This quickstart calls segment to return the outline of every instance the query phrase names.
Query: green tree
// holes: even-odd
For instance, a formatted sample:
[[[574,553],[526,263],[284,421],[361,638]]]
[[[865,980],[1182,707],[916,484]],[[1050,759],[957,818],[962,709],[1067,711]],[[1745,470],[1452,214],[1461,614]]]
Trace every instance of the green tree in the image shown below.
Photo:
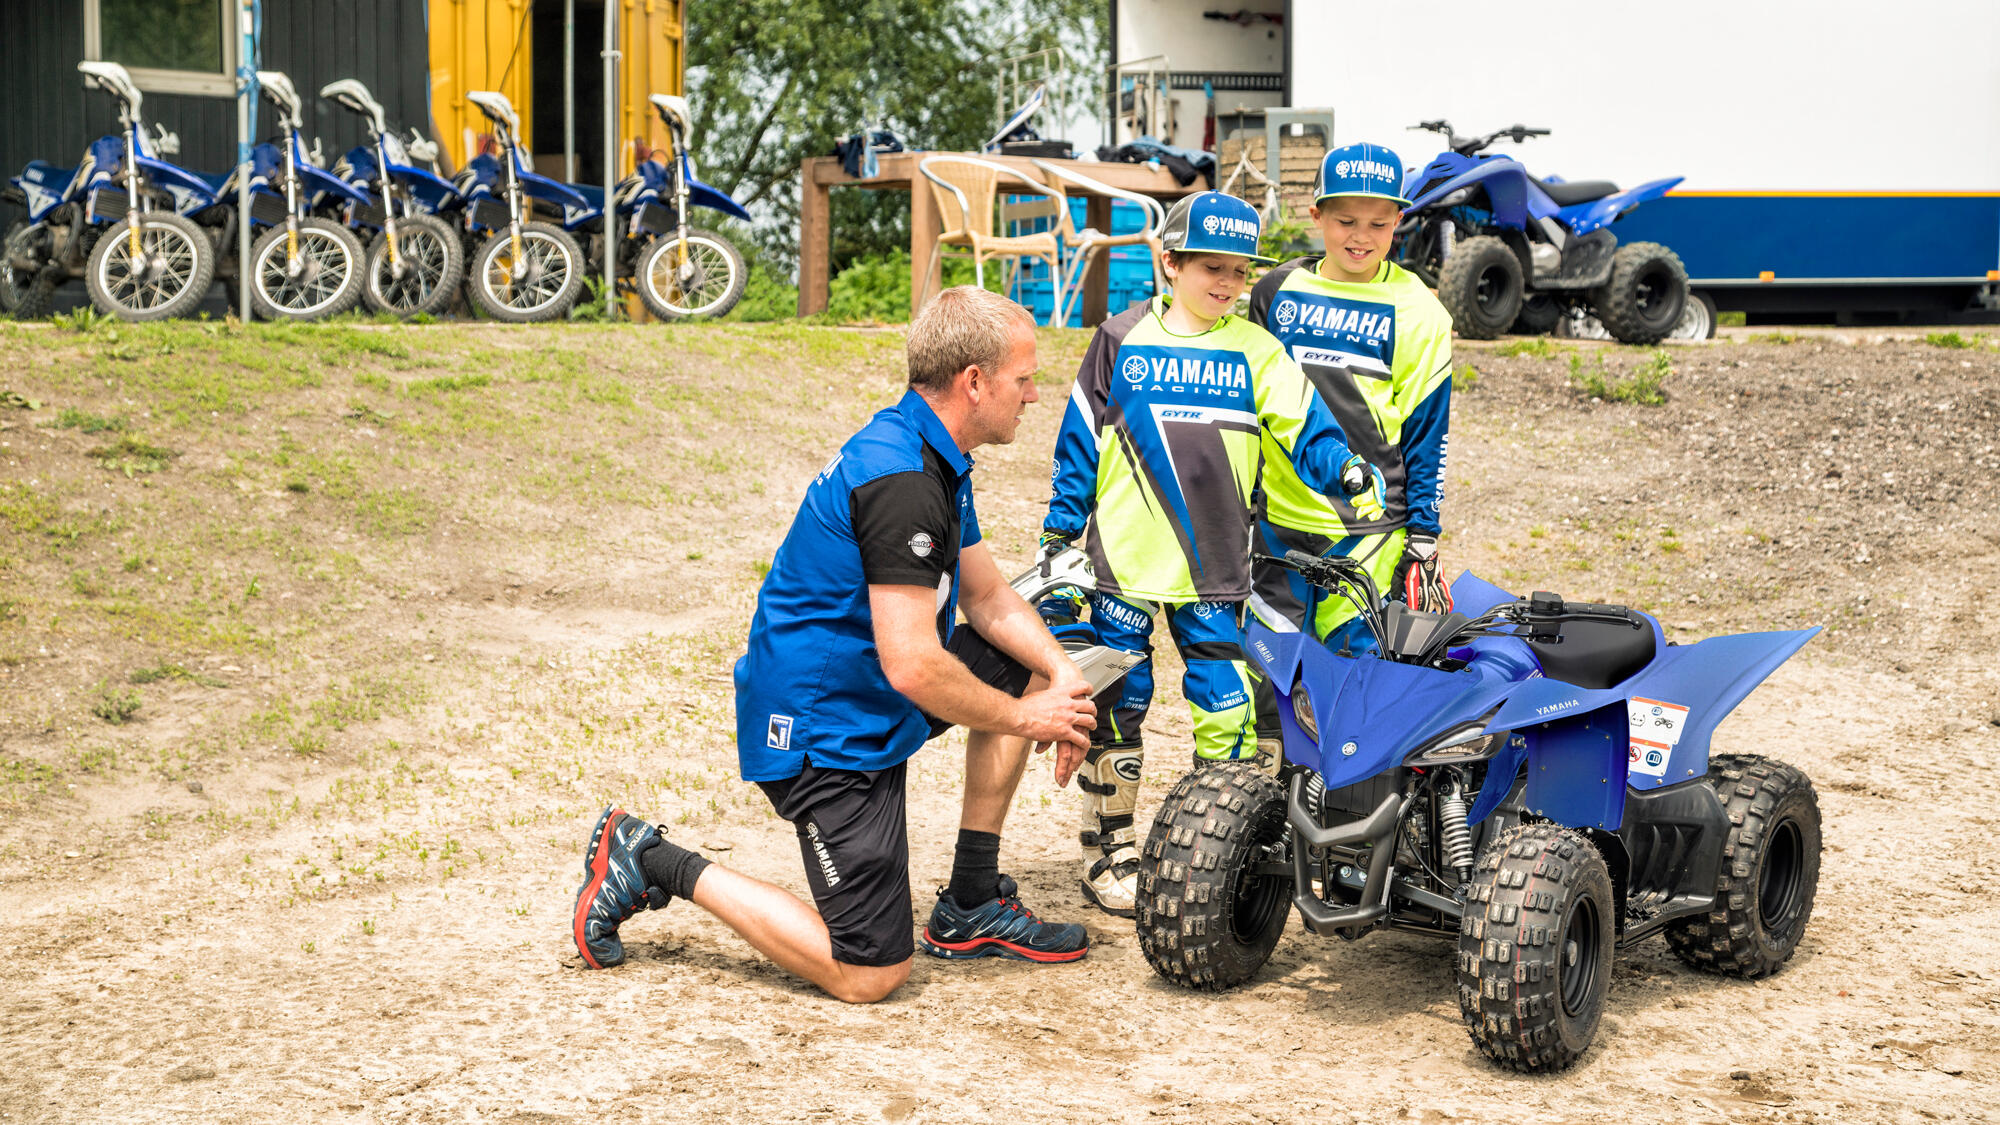
[[[990,136],[996,115],[993,59],[1055,42],[1067,48],[1078,76],[1101,74],[1104,4],[1075,0],[693,0],[689,5],[689,84],[702,177],[744,203],[758,218],[756,237],[762,251],[788,264],[796,258],[800,161],[830,152],[839,138],[886,120],[916,148],[969,150]],[[900,193],[847,191],[833,193],[833,263],[836,270],[859,257],[884,254],[908,245],[908,199]]]

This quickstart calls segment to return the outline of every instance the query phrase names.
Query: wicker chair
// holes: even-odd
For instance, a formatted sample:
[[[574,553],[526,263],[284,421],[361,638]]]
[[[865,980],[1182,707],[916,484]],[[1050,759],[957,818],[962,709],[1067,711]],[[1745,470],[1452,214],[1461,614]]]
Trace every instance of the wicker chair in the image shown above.
[[[995,202],[999,193],[1041,195],[1052,200],[1060,222],[1068,220],[1063,194],[1007,166],[970,156],[934,155],[921,160],[920,171],[930,183],[944,227],[934,247],[926,278],[933,275],[940,262],[945,245],[969,249],[978,283],[984,285],[983,266],[987,260],[1032,258],[1047,261],[1055,288],[1052,324],[1062,322],[1064,299],[1058,233],[1054,230],[1011,237],[998,232],[1003,221]],[[1023,208],[1012,207],[1005,218],[1017,219],[1030,217]],[[1019,182],[1002,186],[1003,176]]]

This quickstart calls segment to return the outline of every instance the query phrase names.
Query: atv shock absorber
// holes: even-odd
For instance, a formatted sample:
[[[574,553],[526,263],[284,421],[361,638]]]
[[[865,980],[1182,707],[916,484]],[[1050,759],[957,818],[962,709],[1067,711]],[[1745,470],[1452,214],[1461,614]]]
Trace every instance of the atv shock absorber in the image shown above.
[[[1461,884],[1470,880],[1474,859],[1472,840],[1468,822],[1468,809],[1460,783],[1454,779],[1448,792],[1438,801],[1437,809],[1440,837],[1440,853],[1446,864],[1453,868]]]

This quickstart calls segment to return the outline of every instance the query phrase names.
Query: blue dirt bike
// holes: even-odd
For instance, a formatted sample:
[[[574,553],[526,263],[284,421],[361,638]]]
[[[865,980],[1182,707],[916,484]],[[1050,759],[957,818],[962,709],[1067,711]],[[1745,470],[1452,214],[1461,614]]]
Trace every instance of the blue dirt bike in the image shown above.
[[[123,67],[113,62],[86,61],[77,64],[88,86],[110,93],[119,103],[120,134],[93,141],[79,165],[70,169],[32,160],[1,195],[27,209],[27,218],[12,225],[0,243],[0,311],[25,319],[48,313],[58,284],[71,277],[84,277],[94,305],[102,311],[132,321],[188,316],[202,300],[217,274],[217,242],[183,214],[212,204],[224,176],[208,177],[182,169],[160,158],[178,151],[178,138],[163,128],[149,128],[142,119],[143,96]]]
[[[339,209],[349,226],[373,235],[366,253],[362,299],[371,310],[405,316],[443,314],[464,280],[464,254],[460,236],[446,216],[456,220],[461,201],[451,183],[436,173],[437,145],[413,130],[407,141],[387,126],[385,110],[361,82],[345,78],[321,88],[320,95],[362,116],[371,140],[350,150],[332,169],[334,175],[367,195],[365,203],[347,199]]]
[[[478,92],[467,95],[494,124],[500,154],[476,156],[453,182],[466,201],[466,226],[472,233],[492,232],[468,269],[468,288],[481,309],[501,319],[545,319],[565,313],[569,303],[552,299],[529,316],[509,294],[537,301],[552,290],[546,280],[561,271],[560,259],[580,236],[588,240],[589,262],[601,261],[606,230],[603,188],[593,185],[567,184],[533,173],[518,139],[519,126],[509,101],[499,93]],[[667,125],[673,148],[671,163],[648,160],[615,186],[613,235],[618,238],[615,268],[621,290],[632,285],[650,312],[661,320],[722,315],[738,301],[748,280],[740,253],[721,235],[686,224],[688,207],[705,206],[747,221],[749,215],[729,197],[695,178],[686,143],[691,121],[684,99],[655,93],[649,100]],[[527,222],[538,202],[559,224]],[[547,241],[537,246],[531,231]]]
[[[1488,340],[1508,331],[1547,332],[1570,313],[1591,314],[1614,339],[1631,344],[1654,344],[1677,328],[1689,297],[1686,269],[1670,248],[1647,241],[1619,246],[1609,227],[1623,213],[1672,189],[1682,178],[1658,179],[1624,191],[1609,181],[1565,181],[1557,177],[1537,178],[1511,156],[1483,152],[1503,136],[1518,143],[1549,131],[1517,125],[1479,137],[1461,138],[1439,119],[1412,127],[1445,134],[1449,147],[1405,184],[1411,203],[1399,228],[1395,260],[1435,287],[1460,336]]]
[[[1186,775],[1163,800],[1142,854],[1137,925],[1143,955],[1170,982],[1213,991],[1245,983],[1267,960],[1295,905],[1308,931],[1353,939],[1385,927],[1455,938],[1459,1008],[1476,1047],[1520,1072],[1563,1069],[1587,1050],[1598,1026],[1616,952],[1660,932],[1680,958],[1698,969],[1756,979],[1790,959],[1811,914],[1821,858],[1821,819],[1812,783],[1799,769],[1758,755],[1709,753],[1715,725],[1818,630],[1723,635],[1684,647],[1667,641],[1656,619],[1625,607],[1567,602],[1549,593],[1519,599],[1467,573],[1452,584],[1456,612],[1441,616],[1382,601],[1363,566],[1294,552],[1275,562],[1357,605],[1380,650],[1358,657],[1332,651],[1305,635],[1249,628],[1247,650],[1278,693],[1285,763],[1276,778],[1245,762],[1215,765]]]

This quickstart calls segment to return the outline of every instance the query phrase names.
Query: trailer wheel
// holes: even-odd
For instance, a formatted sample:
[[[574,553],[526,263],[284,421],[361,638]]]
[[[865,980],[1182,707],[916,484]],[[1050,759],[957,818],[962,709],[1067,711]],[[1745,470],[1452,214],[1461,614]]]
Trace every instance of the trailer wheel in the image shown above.
[[[1715,336],[1717,324],[1717,313],[1713,299],[1704,292],[1691,290],[1682,317],[1670,335],[1671,339],[1702,340],[1711,339]]]
[[[1494,339],[1511,327],[1521,309],[1524,295],[1524,276],[1519,259],[1505,242],[1494,236],[1478,236],[1460,243],[1443,265],[1439,280],[1439,297],[1452,318],[1457,335],[1469,339]]]
[[[1589,292],[1596,316],[1615,339],[1626,344],[1651,345],[1666,337],[1680,323],[1689,292],[1687,273],[1679,258],[1668,247],[1652,242],[1633,242],[1616,250],[1607,282]]]

